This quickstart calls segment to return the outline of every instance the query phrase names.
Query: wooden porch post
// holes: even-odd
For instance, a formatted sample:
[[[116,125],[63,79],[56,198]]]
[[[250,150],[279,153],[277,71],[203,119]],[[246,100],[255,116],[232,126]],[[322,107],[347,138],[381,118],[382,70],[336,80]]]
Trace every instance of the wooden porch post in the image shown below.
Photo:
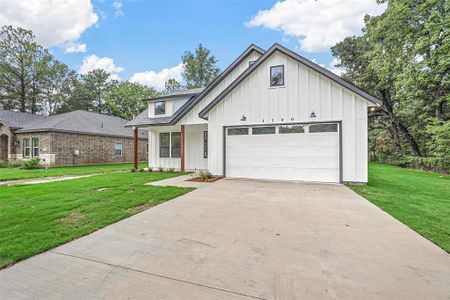
[[[181,134],[180,132],[181,138],[181,147],[180,151],[181,161],[181,172],[184,172],[185,170],[185,125],[181,125]]]
[[[134,169],[137,170],[138,168],[138,128],[136,127],[134,127]]]

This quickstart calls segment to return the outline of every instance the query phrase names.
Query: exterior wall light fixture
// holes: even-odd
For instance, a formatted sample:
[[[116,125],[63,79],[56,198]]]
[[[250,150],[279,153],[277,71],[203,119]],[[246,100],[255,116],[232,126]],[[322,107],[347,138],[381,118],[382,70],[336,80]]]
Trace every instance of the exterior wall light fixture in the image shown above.
[[[310,118],[313,118],[317,117],[314,111],[315,110],[313,110],[310,115]]]

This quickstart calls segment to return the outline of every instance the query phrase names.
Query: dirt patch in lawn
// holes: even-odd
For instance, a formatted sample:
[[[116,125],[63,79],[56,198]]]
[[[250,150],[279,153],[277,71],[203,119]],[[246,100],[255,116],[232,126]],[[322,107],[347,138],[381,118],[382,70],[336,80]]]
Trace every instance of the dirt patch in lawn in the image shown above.
[[[141,212],[150,208],[154,206],[155,205],[149,204],[141,204],[143,205],[139,205],[134,207],[128,208],[128,211],[135,213]]]
[[[85,214],[80,212],[75,211],[70,214],[70,215],[60,218],[57,219],[57,221],[66,223],[75,224],[79,222],[79,220],[80,220],[85,217]]]
[[[203,179],[199,177],[195,177],[197,178],[193,178],[186,181],[200,182],[211,183],[216,181],[222,179],[222,177],[206,178]]]

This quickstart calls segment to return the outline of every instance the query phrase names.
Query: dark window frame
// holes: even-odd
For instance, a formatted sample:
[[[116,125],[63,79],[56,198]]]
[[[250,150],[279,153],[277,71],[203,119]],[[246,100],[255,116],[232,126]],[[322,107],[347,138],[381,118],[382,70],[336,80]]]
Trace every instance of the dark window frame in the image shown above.
[[[31,142],[30,138],[23,138],[23,142],[22,140],[23,146],[23,156],[24,158],[28,158],[31,157]],[[27,141],[28,146],[27,147],[25,141]],[[25,150],[28,150],[28,156],[26,153],[27,151]]]
[[[158,101],[154,102],[154,114],[157,115],[165,115],[166,113],[166,102],[164,101]],[[164,111],[162,112],[158,112],[157,114],[157,108],[158,104],[162,104],[163,106]]]
[[[181,132],[171,132],[170,135],[170,152],[171,158],[181,158]],[[174,135],[177,136],[178,136],[178,142],[175,147],[174,145]]]
[[[270,66],[269,81],[270,79],[270,87],[281,87],[285,86],[285,69],[284,65],[276,65],[274,66]],[[272,70],[280,67],[282,68],[282,73],[281,71],[282,76],[281,80],[281,84],[274,84],[272,78]]]
[[[162,158],[169,158],[170,156],[170,133],[168,132],[163,132],[159,134],[159,157]],[[162,143],[162,139],[163,137],[167,137],[167,142],[168,142],[167,146],[163,146]],[[166,150],[167,148],[167,155],[162,153],[163,151],[161,150]]]
[[[208,131],[204,131],[203,134],[203,158],[208,158]]]

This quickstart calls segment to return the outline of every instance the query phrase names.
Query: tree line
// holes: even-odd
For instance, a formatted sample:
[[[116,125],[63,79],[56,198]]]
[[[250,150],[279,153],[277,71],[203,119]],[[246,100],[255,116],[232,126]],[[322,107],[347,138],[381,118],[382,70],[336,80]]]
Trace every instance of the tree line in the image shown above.
[[[450,86],[449,82],[450,62],[450,21],[449,16],[450,2],[443,0],[428,0],[422,1],[400,0],[391,1],[382,0],[378,3],[387,3],[387,9],[382,15],[374,17],[366,16],[362,36],[348,37],[332,47],[332,53],[340,62],[338,66],[344,69],[343,78],[359,86],[383,100],[383,105],[369,114],[369,147],[371,159],[407,166],[447,172],[450,170]]]
[[[80,109],[89,111],[117,116],[129,120],[144,110],[147,104],[141,100],[156,97],[161,94],[184,88],[204,87],[212,81],[220,72],[216,58],[211,55],[210,51],[200,44],[194,51],[186,51],[182,56],[184,85],[173,79],[168,80],[165,85],[165,90],[161,92],[149,87],[134,82],[114,80],[109,73],[101,69],[96,69],[84,74],[79,74],[60,61],[56,60],[49,51],[36,42],[32,31],[18,27],[8,26],[2,26],[0,33],[0,108],[38,114],[51,115]]]

